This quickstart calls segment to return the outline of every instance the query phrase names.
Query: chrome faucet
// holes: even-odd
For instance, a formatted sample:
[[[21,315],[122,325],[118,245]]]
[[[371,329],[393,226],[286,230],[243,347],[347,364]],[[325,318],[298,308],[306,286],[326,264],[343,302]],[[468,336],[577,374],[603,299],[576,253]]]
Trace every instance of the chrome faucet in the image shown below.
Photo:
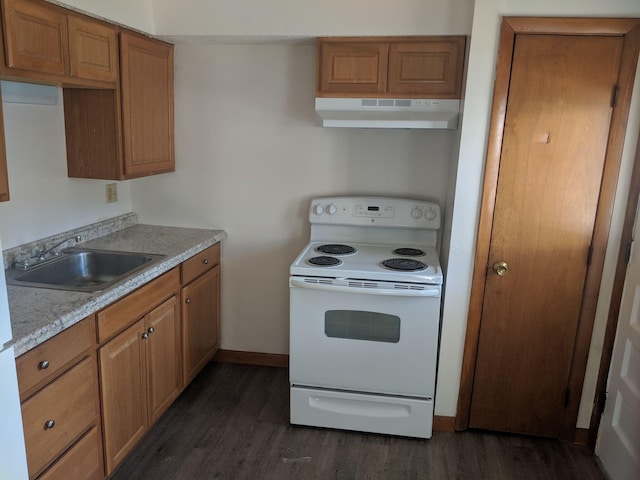
[[[73,240],[77,243],[81,241],[81,237],[79,236],[68,237],[68,238],[64,239],[53,246],[49,248],[44,250],[36,249],[34,256],[31,258],[36,258],[41,261],[45,260],[47,254],[51,253],[51,252],[64,243],[68,241]],[[59,255],[59,252],[54,252],[53,255],[55,256]]]
[[[23,270],[27,270],[32,267],[39,265],[47,261],[46,257],[49,253],[53,257],[57,257],[60,252],[54,252],[55,249],[66,242],[73,240],[77,243],[81,241],[81,236],[72,236],[74,237],[69,237],[62,240],[51,247],[46,249],[41,249],[37,248],[32,256],[24,260],[20,261],[16,260],[13,265],[15,269]],[[31,260],[36,259],[35,262]]]

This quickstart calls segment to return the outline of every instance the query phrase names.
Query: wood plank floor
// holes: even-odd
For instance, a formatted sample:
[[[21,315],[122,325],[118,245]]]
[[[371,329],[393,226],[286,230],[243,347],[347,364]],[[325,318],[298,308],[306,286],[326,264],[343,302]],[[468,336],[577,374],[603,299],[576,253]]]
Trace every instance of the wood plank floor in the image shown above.
[[[382,480],[411,479],[545,479],[561,479],[604,480],[591,452],[587,448],[544,439],[474,432],[452,433],[435,433],[431,440],[422,440],[322,429],[290,426],[288,422],[288,373],[286,369],[210,363],[185,391],[113,476],[113,480],[201,480],[210,479],[291,480],[322,479],[352,480],[359,479]]]

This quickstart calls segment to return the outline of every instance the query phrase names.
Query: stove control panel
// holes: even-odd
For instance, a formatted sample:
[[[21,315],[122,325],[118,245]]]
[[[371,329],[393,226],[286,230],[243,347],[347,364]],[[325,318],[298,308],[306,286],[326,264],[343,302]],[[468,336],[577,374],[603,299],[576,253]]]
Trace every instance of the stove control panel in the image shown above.
[[[377,197],[328,197],[312,199],[310,207],[309,219],[312,224],[342,225],[415,228],[436,230],[440,228],[440,209],[437,203],[408,199]]]

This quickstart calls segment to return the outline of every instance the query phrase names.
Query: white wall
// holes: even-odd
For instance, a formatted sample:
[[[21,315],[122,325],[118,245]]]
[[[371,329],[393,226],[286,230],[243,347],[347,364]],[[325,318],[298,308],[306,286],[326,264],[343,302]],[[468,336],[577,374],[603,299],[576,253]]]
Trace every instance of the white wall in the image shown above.
[[[131,181],[133,202],[141,222],[223,228],[230,234],[222,247],[223,276],[222,293],[222,348],[273,353],[288,353],[288,267],[309,239],[307,212],[309,199],[314,196],[341,194],[364,194],[410,196],[444,202],[447,176],[457,138],[456,132],[325,129],[315,126],[313,105],[315,68],[315,46],[179,45],[175,49],[176,127],[176,173]]]
[[[154,32],[152,0],[45,0],[53,3],[101,18],[145,32],[150,33]],[[174,2],[179,5],[181,2]]]
[[[328,35],[382,35],[465,34],[469,32],[473,9],[473,0],[324,0],[274,0],[268,1],[242,0],[153,0],[155,33],[160,35],[211,36],[273,36],[278,37],[297,36],[308,37]]]
[[[447,346],[441,350],[438,385],[436,395],[436,414],[455,416],[470,291],[485,153],[496,60],[500,19],[502,15],[565,16],[640,16],[640,2],[636,0],[611,0],[607,3],[596,0],[569,0],[562,2],[547,0],[532,2],[525,0],[476,0],[469,60],[464,118],[462,126],[451,243],[443,318],[442,344]],[[611,286],[630,178],[630,170],[635,149],[640,111],[640,88],[636,86],[631,108],[631,114],[614,212],[610,243],[605,262],[605,269],[599,302],[580,412],[577,427],[588,429],[605,324],[608,311]]]
[[[132,210],[129,182],[117,182],[119,202],[106,204],[104,185],[108,181],[67,178],[67,171],[64,120],[61,88],[47,87],[58,93],[58,105],[32,105],[9,103],[3,103],[6,147],[11,201],[0,203],[0,236],[2,240],[2,247],[6,249],[71,229],[128,212]]]

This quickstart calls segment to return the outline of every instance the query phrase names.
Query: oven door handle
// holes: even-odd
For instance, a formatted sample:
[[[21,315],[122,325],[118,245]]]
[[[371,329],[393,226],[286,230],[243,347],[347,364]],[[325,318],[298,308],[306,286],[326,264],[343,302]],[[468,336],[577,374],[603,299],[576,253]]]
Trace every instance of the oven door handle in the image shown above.
[[[428,288],[416,290],[404,289],[391,289],[364,288],[327,284],[309,283],[302,280],[291,278],[289,284],[293,287],[334,292],[356,294],[379,295],[414,297],[439,297],[441,292],[439,287]]]

